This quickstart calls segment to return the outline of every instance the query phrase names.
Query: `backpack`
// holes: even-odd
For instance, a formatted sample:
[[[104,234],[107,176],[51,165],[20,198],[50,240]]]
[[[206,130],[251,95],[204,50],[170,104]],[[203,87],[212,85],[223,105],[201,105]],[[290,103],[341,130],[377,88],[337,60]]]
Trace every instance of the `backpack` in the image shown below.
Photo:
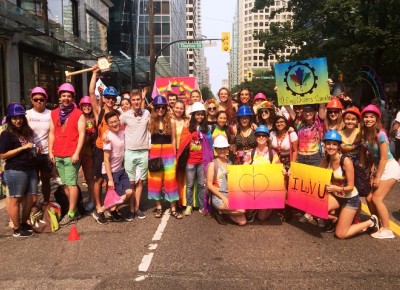
[[[272,164],[273,158],[273,152],[272,148],[269,147],[268,150],[268,152],[270,164]],[[254,156],[255,154],[256,148],[253,148],[251,152],[251,160],[250,165],[252,165],[254,160]]]
[[[58,222],[60,217],[61,211],[61,207],[57,203],[51,202],[43,210],[31,215],[31,222],[33,231],[37,233],[51,233],[57,231],[59,228],[59,224]]]
[[[67,197],[65,193],[64,186],[60,185],[54,193],[54,198],[55,196],[56,201],[61,207],[61,216],[63,216],[68,213],[69,207],[69,202]],[[77,209],[81,215],[84,215],[86,211],[83,205],[83,199],[81,190],[79,186],[78,187],[78,192]]]
[[[358,192],[359,196],[364,197],[368,196],[368,195],[371,191],[372,187],[371,189],[370,179],[368,175],[360,165],[352,160],[353,159],[349,157],[349,159],[353,162],[354,172],[354,185],[356,188]],[[344,177],[345,175],[345,171],[343,166],[344,164],[344,160],[347,156],[343,153],[340,159],[340,164],[343,174]]]

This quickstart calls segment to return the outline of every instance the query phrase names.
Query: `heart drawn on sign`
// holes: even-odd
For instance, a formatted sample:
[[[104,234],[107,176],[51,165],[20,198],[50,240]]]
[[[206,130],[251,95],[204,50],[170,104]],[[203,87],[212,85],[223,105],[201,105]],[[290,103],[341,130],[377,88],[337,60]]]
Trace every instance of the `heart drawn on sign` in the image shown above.
[[[269,186],[269,181],[266,175],[259,173],[257,174],[245,174],[240,178],[239,182],[239,186],[242,191],[251,197],[255,200],[267,190]]]

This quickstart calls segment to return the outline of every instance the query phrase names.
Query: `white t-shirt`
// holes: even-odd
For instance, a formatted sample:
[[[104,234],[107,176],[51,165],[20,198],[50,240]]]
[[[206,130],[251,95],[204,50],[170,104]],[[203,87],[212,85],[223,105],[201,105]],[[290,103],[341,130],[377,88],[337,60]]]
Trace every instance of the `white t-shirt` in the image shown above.
[[[120,130],[117,134],[111,131],[108,132],[107,135],[110,142],[106,144],[105,142],[103,145],[103,150],[106,151],[111,151],[110,158],[110,164],[112,173],[114,173],[122,170],[123,168],[124,155],[125,145],[125,135],[124,131]],[[106,175],[106,171],[105,166],[103,161],[102,168],[102,173]]]
[[[291,132],[290,135],[290,139],[288,134],[287,133],[284,139],[280,145],[281,149],[281,154],[285,155],[289,155],[290,154],[290,150],[291,142],[297,141],[298,139],[296,132]],[[272,146],[273,149],[277,150],[278,146],[278,142],[275,131],[273,131],[270,133],[270,137]]]
[[[50,127],[51,117],[51,110],[46,109],[41,113],[37,112],[33,109],[29,109],[31,110],[27,110],[26,118],[27,118],[29,126],[31,127],[34,132],[34,142],[39,151],[43,154],[48,154],[48,139]]]

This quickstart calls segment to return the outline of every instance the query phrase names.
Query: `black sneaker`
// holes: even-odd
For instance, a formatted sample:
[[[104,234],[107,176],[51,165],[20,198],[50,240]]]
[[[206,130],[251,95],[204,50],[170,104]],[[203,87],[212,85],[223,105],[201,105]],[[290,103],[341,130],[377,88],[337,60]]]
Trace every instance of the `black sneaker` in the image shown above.
[[[94,210],[92,214],[93,218],[97,221],[96,222],[102,225],[107,224],[108,222],[103,212],[100,213],[95,210]]]
[[[134,217],[135,217],[135,213],[129,210],[125,217],[125,220],[129,222],[133,221]]]
[[[331,223],[327,226],[326,225],[325,232],[330,233],[336,232],[335,231],[337,223],[337,221],[333,222],[329,222]]]
[[[17,229],[14,229],[14,231],[13,236],[16,237],[28,237],[33,236],[33,232],[25,231],[27,230],[22,229],[22,227],[21,227]]]
[[[114,210],[116,211],[112,211],[110,212],[112,220],[115,222],[119,222],[122,221],[122,215],[117,211],[119,210]]]
[[[19,227],[23,230],[33,233],[33,231],[32,226],[26,223],[21,223],[21,227]]]
[[[228,224],[227,221],[226,221],[224,216],[221,213],[220,214],[218,210],[214,210],[212,213],[213,216],[217,222],[221,225],[226,225]]]
[[[138,218],[139,219],[145,219],[146,217],[146,216],[140,209],[136,211],[135,214]]]

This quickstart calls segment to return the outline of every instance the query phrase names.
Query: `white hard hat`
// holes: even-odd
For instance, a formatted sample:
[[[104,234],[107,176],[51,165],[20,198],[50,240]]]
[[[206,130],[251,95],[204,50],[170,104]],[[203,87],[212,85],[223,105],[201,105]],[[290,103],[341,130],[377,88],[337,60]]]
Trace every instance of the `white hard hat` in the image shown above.
[[[119,105],[121,101],[121,96],[117,96],[116,99],[116,104]]]
[[[229,144],[226,137],[222,135],[218,135],[214,140],[213,146],[215,147],[213,148],[225,148],[229,147]]]
[[[191,106],[191,110],[190,114],[191,114],[198,111],[206,111],[205,106],[200,102],[196,102]]]

